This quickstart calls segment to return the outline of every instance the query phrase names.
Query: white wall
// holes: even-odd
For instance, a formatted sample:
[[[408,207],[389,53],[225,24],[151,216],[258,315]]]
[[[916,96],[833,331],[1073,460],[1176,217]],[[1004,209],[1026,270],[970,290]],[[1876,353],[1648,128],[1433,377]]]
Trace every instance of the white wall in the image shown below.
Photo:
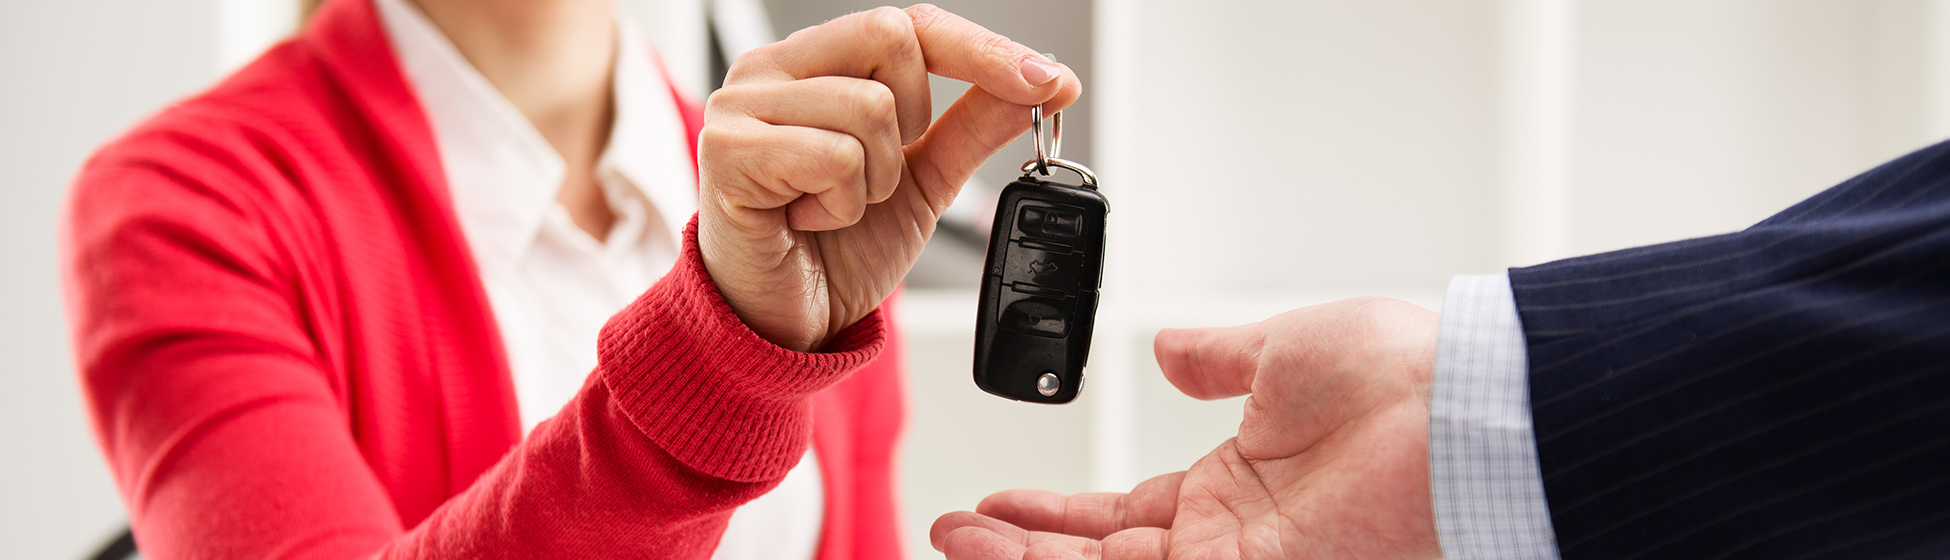
[[[1240,413],[1239,400],[1204,403],[1182,398],[1158,375],[1149,340],[1159,327],[1231,324],[1256,320],[1293,307],[1363,293],[1391,295],[1435,306],[1449,274],[1495,271],[1496,228],[1498,12],[1486,1],[1297,2],[1106,0],[1098,2],[1099,20],[1119,28],[1098,30],[1098,166],[1112,210],[1105,314],[1092,382],[1106,410],[1092,426],[1117,444],[1098,448],[1095,487],[1113,489],[1186,466],[1234,432]]]
[[[1572,247],[1581,254],[1739,229],[1879,163],[1938,139],[1906,123],[1921,123],[1926,112],[1916,78],[1927,77],[1922,61],[1927,18],[1903,16],[1928,12],[1925,2],[1832,0],[1783,2],[1770,0],[1695,2],[1683,0],[1610,0],[1585,3],[1581,12],[1574,183]]]
[[[6,386],[0,390],[0,558],[75,558],[107,538],[122,521],[121,505],[86,423],[75,379],[55,270],[55,222],[72,175],[95,146],[172,99],[190,94],[216,76],[216,19],[212,0],[74,0],[55,2],[8,2],[0,5],[0,272],[0,378]]]

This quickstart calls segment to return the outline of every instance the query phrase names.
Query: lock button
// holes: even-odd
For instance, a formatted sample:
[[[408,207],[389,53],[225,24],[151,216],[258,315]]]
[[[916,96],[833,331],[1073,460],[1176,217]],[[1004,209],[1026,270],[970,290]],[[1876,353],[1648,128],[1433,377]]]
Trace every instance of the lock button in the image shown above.
[[[1012,242],[1007,254],[1003,280],[1005,284],[1016,284],[1025,283],[1061,291],[1067,295],[1079,289],[1082,260],[1080,254],[1032,248],[1018,242]]]

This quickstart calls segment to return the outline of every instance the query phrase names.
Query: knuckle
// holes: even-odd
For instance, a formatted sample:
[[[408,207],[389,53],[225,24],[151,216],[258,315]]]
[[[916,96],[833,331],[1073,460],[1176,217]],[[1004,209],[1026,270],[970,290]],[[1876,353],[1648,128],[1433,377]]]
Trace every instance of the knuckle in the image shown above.
[[[913,35],[913,20],[906,12],[890,7],[881,7],[862,13],[862,25],[869,38],[883,46],[893,47],[905,44]]]
[[[825,157],[825,171],[842,185],[858,179],[864,171],[864,153],[861,144],[850,136],[840,136],[832,140]]]
[[[723,86],[731,86],[751,80],[773,67],[784,49],[788,48],[788,40],[763,45],[750,50],[732,60],[727,68]]]
[[[724,87],[711,92],[706,98],[706,106],[707,110],[725,108],[735,104],[739,95],[737,87]]]
[[[708,124],[699,131],[699,151],[716,151],[734,146],[737,142],[737,134],[726,126],[714,124]]]
[[[913,24],[918,27],[924,27],[936,21],[945,11],[935,5],[927,3],[920,3],[909,7],[903,10]]]
[[[874,25],[884,27],[888,30],[901,30],[912,21],[905,11],[889,6],[882,6],[862,12],[865,16],[869,18]]]
[[[897,101],[891,89],[881,82],[870,80],[854,80],[853,95],[857,101],[864,115],[868,118],[883,122],[897,118]]]
[[[707,117],[717,116],[724,117],[749,117],[755,104],[763,102],[768,93],[772,88],[763,84],[749,84],[745,85],[727,85],[708,94],[705,101],[705,109]]]
[[[779,42],[787,42],[811,33],[824,25],[824,23],[807,26],[792,32],[785,37],[786,38]]]

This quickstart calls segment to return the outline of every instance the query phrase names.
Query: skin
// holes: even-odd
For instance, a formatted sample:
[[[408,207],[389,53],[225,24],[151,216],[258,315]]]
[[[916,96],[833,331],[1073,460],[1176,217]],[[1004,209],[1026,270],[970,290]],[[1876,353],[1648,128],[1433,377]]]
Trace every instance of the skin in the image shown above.
[[[616,220],[594,176],[596,162],[606,148],[614,113],[612,78],[617,40],[615,14],[609,0],[413,0],[420,9],[470,63],[525,116],[565,161],[565,177],[557,196],[577,226],[597,240],[604,240]]]
[[[905,10],[882,8],[845,16],[742,55],[708,105],[701,140],[700,248],[710,275],[733,310],[758,335],[789,350],[812,351],[877,308],[903,278],[934,231],[937,220],[981,163],[1029,127],[1031,105],[1043,104],[1051,112],[1069,106],[1081,94],[1081,85],[1069,68],[1047,63],[1033,50],[925,3]],[[927,77],[931,73],[975,84],[932,124]]]
[[[1127,494],[1062,495],[1029,489],[1004,492],[985,499],[975,511],[943,515],[931,529],[932,544],[952,560],[1129,559],[1436,558],[1440,556],[1432,508],[1427,449],[1428,403],[1439,318],[1435,313],[1395,299],[1363,298],[1298,309],[1255,324],[1217,329],[1167,330],[1159,333],[1154,348],[1165,375],[1183,393],[1206,400],[1248,394],[1240,431],[1186,471],[1150,479]]]
[[[699,145],[700,183],[699,240],[706,269],[731,308],[757,335],[790,350],[813,351],[873,311],[897,287],[934,231],[936,220],[983,161],[1028,129],[1031,105],[1059,111],[1081,96],[1081,84],[1069,68],[1044,61],[1036,51],[933,6],[923,4],[904,9],[882,8],[844,16],[739,56],[722,88],[709,98]],[[569,170],[558,197],[580,228],[601,240],[615,221],[592,175],[613,121],[610,76],[616,43],[615,18],[607,0],[415,0],[472,64],[526,116],[564,158]],[[930,73],[975,84],[933,123],[927,80]]]

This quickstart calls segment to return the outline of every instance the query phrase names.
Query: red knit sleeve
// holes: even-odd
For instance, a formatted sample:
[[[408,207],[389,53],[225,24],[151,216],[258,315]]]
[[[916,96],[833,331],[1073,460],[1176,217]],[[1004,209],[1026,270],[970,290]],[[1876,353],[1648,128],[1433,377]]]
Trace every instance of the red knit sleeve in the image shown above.
[[[715,547],[732,509],[773,488],[803,455],[811,437],[811,397],[874,358],[884,339],[879,311],[843,331],[822,353],[796,353],[769,343],[745,327],[719,296],[700,259],[694,219],[685,235],[683,256],[672,272],[612,319],[602,332],[599,368],[575,399],[552,419],[544,422],[512,454],[387,551],[389,556],[542,557],[606,557],[707,558]]]
[[[169,169],[153,163],[90,165],[77,181],[63,240],[63,269],[80,373],[98,438],[114,472],[143,551],[152,558],[206,557],[229,558],[307,555],[348,557],[372,551],[404,530],[385,489],[365,461],[350,430],[337,385],[306,332],[255,206],[219,185],[235,178],[207,160],[176,152],[181,165]]]
[[[605,327],[599,365],[578,396],[484,474],[409,530],[402,522],[347,416],[346,388],[300,316],[328,311],[293,303],[303,286],[286,268],[288,246],[272,240],[261,203],[224,184],[224,170],[190,170],[200,159],[183,154],[171,167],[92,165],[78,181],[62,249],[79,361],[95,425],[129,507],[141,548],[151,558],[382,557],[614,557],[707,558],[733,509],[770,489],[802,455],[810,437],[810,397],[873,358],[885,338],[877,312],[842,333],[824,353],[796,353],[773,346],[746,329],[719,297],[700,260],[693,224],[677,267]]]
[[[599,347],[601,378],[625,414],[660,447],[690,467],[720,478],[745,482],[781,479],[796,463],[811,440],[811,397],[867,363],[880,349],[883,322],[879,310],[837,335],[822,353],[797,353],[765,341],[743,324],[722,299],[701,262],[695,217],[685,231],[685,251],[675,270],[607,324]]]

